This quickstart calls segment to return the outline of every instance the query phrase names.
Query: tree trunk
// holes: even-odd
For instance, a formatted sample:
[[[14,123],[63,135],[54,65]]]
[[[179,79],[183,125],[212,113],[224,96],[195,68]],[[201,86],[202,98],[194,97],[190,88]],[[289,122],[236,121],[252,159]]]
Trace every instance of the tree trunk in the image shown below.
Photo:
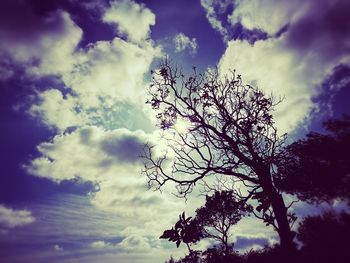
[[[267,195],[271,204],[277,224],[279,237],[280,239],[280,244],[283,254],[287,254],[289,255],[293,254],[296,248],[295,244],[293,241],[294,237],[294,233],[291,229],[288,220],[287,209],[284,203],[282,196],[272,184],[271,175],[269,170],[265,169],[265,172],[258,174],[261,185],[264,191]]]
[[[223,239],[224,243],[223,241],[224,245],[224,252],[225,256],[228,256],[229,254],[229,250],[228,239],[227,234],[224,234],[224,241]]]
[[[294,236],[293,230],[292,232],[288,221],[287,209],[285,205],[282,197],[281,194],[277,193],[276,189],[272,187],[272,190],[269,196],[272,208],[277,222],[278,228],[278,233],[280,238],[280,242],[281,248],[284,252],[291,252],[295,250],[295,243],[293,242]]]

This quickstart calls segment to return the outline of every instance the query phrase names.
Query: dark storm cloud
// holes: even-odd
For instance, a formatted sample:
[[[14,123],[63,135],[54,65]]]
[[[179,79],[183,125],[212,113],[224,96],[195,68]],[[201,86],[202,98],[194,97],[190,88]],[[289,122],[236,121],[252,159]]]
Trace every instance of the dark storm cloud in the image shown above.
[[[104,151],[111,156],[115,157],[120,161],[130,163],[136,162],[139,158],[141,147],[143,142],[137,137],[132,135],[123,135],[125,136],[115,138],[111,137],[104,140],[100,144],[103,151]]]
[[[323,60],[329,61],[350,53],[350,21],[349,17],[350,11],[350,1],[344,0],[322,0],[320,1],[310,1],[310,5],[305,14],[295,22],[291,24],[288,30],[287,41],[288,46],[299,51],[303,55],[311,51],[317,52],[321,56]]]
[[[245,249],[251,247],[255,245],[258,245],[262,247],[267,246],[271,243],[269,241],[267,238],[257,237],[251,237],[237,236],[237,238],[235,244],[235,249]]]

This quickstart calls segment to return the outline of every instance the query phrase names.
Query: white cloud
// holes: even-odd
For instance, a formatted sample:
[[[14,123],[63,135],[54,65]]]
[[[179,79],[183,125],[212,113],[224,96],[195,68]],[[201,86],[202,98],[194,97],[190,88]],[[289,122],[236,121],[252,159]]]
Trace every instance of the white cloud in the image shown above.
[[[106,242],[102,240],[98,240],[100,241],[95,241],[90,244],[90,247],[96,249],[110,249],[114,247],[114,245],[112,243]]]
[[[91,107],[101,106],[101,103],[109,105],[113,102],[126,100],[139,101],[143,93],[141,92],[144,86],[143,78],[145,73],[148,72],[151,62],[156,56],[160,55],[160,51],[152,46],[150,42],[145,42],[143,47],[130,43],[118,38],[114,38],[111,42],[107,41],[100,41],[94,44],[89,45],[86,49],[76,54],[74,58],[75,62],[73,71],[63,76],[63,80],[67,86],[72,88],[73,92],[79,96],[80,103]]]
[[[93,126],[83,127],[68,134],[64,134],[56,135],[51,142],[43,142],[37,147],[42,156],[33,160],[27,168],[29,172],[37,176],[46,177],[58,182],[67,179],[73,179],[77,177],[81,177],[87,181],[98,181],[110,177],[114,178],[119,175],[118,179],[122,179],[124,175],[133,167],[134,163],[119,163],[118,158],[117,145],[119,141],[128,136],[132,136],[136,143],[141,143],[146,140],[146,135],[141,131],[131,132],[125,129],[119,129],[111,131],[105,131],[104,129]],[[116,147],[116,153],[110,152],[104,146],[104,141],[108,141],[110,148]],[[135,151],[135,158],[139,153]],[[116,169],[118,172],[115,174]]]
[[[267,1],[255,0],[235,0],[235,7],[233,12],[228,18],[230,23],[233,25],[240,22],[245,28],[250,29],[260,29],[266,32],[271,35],[276,33],[285,25],[289,23],[304,10],[304,6],[308,5],[305,1],[271,0]]]
[[[78,178],[84,181],[91,181],[99,184],[99,190],[92,195],[91,202],[96,208],[118,214],[122,219],[117,223],[122,229],[132,225],[148,226],[145,228],[141,228],[128,233],[125,238],[133,236],[137,234],[146,238],[138,241],[134,238],[125,240],[124,244],[129,241],[136,246],[146,247],[144,243],[148,240],[147,236],[152,236],[157,239],[162,231],[171,224],[171,223],[185,207],[185,203],[170,194],[171,185],[168,192],[161,194],[148,189],[145,178],[139,175],[142,164],[138,158],[139,152],[138,145],[153,139],[141,131],[131,132],[126,129],[120,129],[107,131],[101,128],[93,127],[84,127],[68,133],[55,136],[51,142],[41,143],[38,147],[41,156],[33,160],[25,166],[28,172],[36,176],[45,177],[57,182],[64,180]]]
[[[10,58],[10,62],[0,66],[0,72],[4,73],[2,77],[7,79],[14,75],[7,64],[14,62],[22,66],[30,77],[38,78],[56,74],[62,81],[65,87],[57,89],[53,87],[38,94],[39,102],[28,111],[33,116],[39,117],[46,125],[54,127],[63,133],[69,126],[98,123],[103,125],[123,110],[121,103],[128,103],[131,108],[137,109],[142,113],[143,109],[145,88],[144,75],[148,72],[153,59],[161,55],[161,50],[150,40],[145,39],[148,35],[150,25],[155,23],[155,17],[153,13],[142,5],[129,1],[113,2],[103,17],[110,22],[120,23],[120,28],[130,35],[130,40],[137,40],[142,42],[135,43],[117,37],[109,41],[100,41],[89,44],[83,48],[78,48],[83,32],[75,23],[67,12],[60,10],[49,14],[44,18],[37,16],[26,4],[21,4],[24,16],[28,18],[28,23],[32,28],[32,35],[22,30],[24,26],[20,20],[17,31],[0,24],[0,36],[3,40],[0,44],[0,53],[3,57]],[[130,24],[128,19],[132,19]]]
[[[0,29],[0,35],[2,39],[0,46],[0,54],[10,56],[15,63],[24,63],[27,72],[31,74],[60,74],[69,71],[72,65],[71,57],[82,37],[82,31],[72,20],[70,16],[66,11],[59,10],[53,13],[52,13],[43,21],[35,21],[34,30],[31,36],[26,37],[27,32],[23,33],[23,41],[18,41],[16,30],[6,29]]]
[[[197,43],[196,38],[194,38],[190,39],[189,37],[182,33],[178,33],[173,39],[175,46],[175,51],[177,52],[181,52],[185,50],[188,50],[190,54],[194,55],[195,54],[197,53],[198,44]]]
[[[5,230],[13,228],[27,225],[32,223],[36,220],[35,219],[32,215],[31,211],[27,210],[17,210],[10,208],[5,207],[4,205],[0,204],[0,229]]]
[[[229,74],[229,69],[236,69],[238,74],[242,74],[243,81],[250,83],[263,90],[268,94],[272,93],[277,98],[286,96],[284,100],[277,108],[275,115],[275,119],[280,132],[288,132],[293,130],[304,119],[311,107],[311,98],[315,91],[313,88],[315,84],[320,83],[322,75],[320,71],[310,71],[307,59],[299,61],[295,58],[294,54],[288,51],[283,48],[283,42],[279,39],[273,39],[265,41],[257,41],[253,47],[248,42],[242,41],[230,41],[226,50],[219,63],[220,70]]]
[[[56,251],[63,251],[63,248],[59,245],[57,244],[53,246],[53,249]]]
[[[117,25],[118,31],[120,33],[126,34],[131,41],[134,41],[139,43],[144,40],[149,36],[150,30],[150,26],[155,25],[155,15],[147,8],[143,5],[138,4],[131,0],[123,0],[119,1],[115,1],[111,2],[111,6],[105,13],[103,17],[104,22]]]
[[[236,6],[230,19],[232,24],[240,21],[248,29],[260,28],[272,35],[289,22],[288,30],[281,36],[258,41],[251,45],[245,41],[227,41],[227,48],[219,63],[220,70],[227,73],[229,69],[236,69],[242,76],[244,81],[252,84],[262,89],[268,93],[272,92],[275,97],[284,96],[284,100],[277,108],[275,119],[281,132],[290,132],[303,122],[307,123],[309,117],[310,109],[314,106],[312,99],[319,91],[318,87],[324,78],[331,73],[333,68],[341,63],[349,64],[350,59],[345,47],[349,41],[346,32],[350,29],[349,25],[338,29],[337,19],[332,18],[338,14],[342,17],[346,16],[338,10],[350,8],[350,5],[342,5],[340,1],[331,2],[323,1],[311,1],[303,3],[292,1],[280,1],[270,0],[265,2],[254,0],[250,1],[237,1]],[[323,5],[322,12],[316,11],[315,5]],[[318,33],[304,33],[314,31]]]
[[[57,74],[63,74],[72,70],[74,59],[72,55],[75,51],[82,37],[82,30],[76,25],[67,12],[61,11],[60,14],[64,23],[65,30],[63,35],[60,35],[56,38],[52,38],[52,36],[48,34],[42,35],[40,41],[42,46],[35,47],[35,51],[39,52],[40,62],[39,67],[32,67],[29,71],[30,73],[42,75]]]
[[[228,34],[227,29],[223,24],[219,17],[222,13],[224,13],[228,6],[232,5],[232,0],[226,0],[222,1],[214,0],[200,0],[201,4],[204,9],[205,9],[207,18],[212,27],[216,30],[222,35],[225,40],[227,40]]]
[[[149,251],[151,248],[149,241],[146,237],[135,234],[136,235],[131,235],[122,240],[122,242],[118,244],[118,248],[119,247],[126,250],[135,252],[135,251],[139,252],[144,251]]]
[[[60,90],[56,89],[50,89],[38,94],[40,102],[31,106],[28,112],[31,116],[38,118],[44,123],[51,127],[56,127],[60,130],[64,130],[68,127],[75,126],[80,126],[86,122],[84,119],[83,114],[78,114],[78,102],[76,98],[68,94],[65,99]]]
[[[141,115],[144,104],[144,95],[146,91],[144,80],[144,76],[149,70],[149,68],[154,58],[160,55],[160,50],[149,42],[145,42],[142,47],[125,41],[116,37],[111,41],[100,41],[90,45],[85,49],[73,53],[66,63],[71,64],[66,70],[55,72],[60,74],[65,86],[70,88],[64,92],[68,94],[64,96],[61,91],[53,88],[38,94],[40,102],[32,106],[29,111],[32,116],[39,116],[42,122],[49,126],[57,127],[61,132],[70,126],[88,124],[105,124],[123,109],[123,104],[128,103],[132,109],[139,109]],[[44,75],[48,72],[39,72]]]

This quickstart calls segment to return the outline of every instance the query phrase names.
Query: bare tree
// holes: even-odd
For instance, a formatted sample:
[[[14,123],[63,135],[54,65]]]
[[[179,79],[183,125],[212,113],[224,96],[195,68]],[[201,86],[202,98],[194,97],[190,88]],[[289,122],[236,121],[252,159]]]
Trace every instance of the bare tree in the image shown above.
[[[192,191],[194,186],[200,182],[208,182],[208,176],[229,176],[246,187],[246,192],[236,191],[237,197],[245,201],[252,199],[259,201],[254,214],[268,225],[272,225],[279,234],[281,247],[287,250],[294,250],[295,246],[293,242],[294,234],[290,227],[291,220],[281,194],[275,186],[273,180],[276,176],[275,161],[285,141],[285,136],[279,137],[273,121],[272,112],[280,100],[276,102],[272,96],[267,96],[260,90],[249,85],[242,85],[241,76],[232,71],[232,76],[221,77],[218,70],[214,69],[202,74],[197,72],[195,66],[189,77],[185,77],[180,69],[165,61],[157,71],[153,73],[152,81],[149,90],[149,98],[147,102],[156,111],[159,122],[160,128],[175,136],[167,139],[168,150],[172,152],[171,158],[166,153],[160,157],[156,157],[153,150],[154,145],[145,145],[144,152],[145,164],[143,172],[147,177],[150,185],[159,189],[167,182],[172,182],[176,183],[179,196],[185,196]],[[177,125],[182,122],[188,125],[185,132],[178,130]]]

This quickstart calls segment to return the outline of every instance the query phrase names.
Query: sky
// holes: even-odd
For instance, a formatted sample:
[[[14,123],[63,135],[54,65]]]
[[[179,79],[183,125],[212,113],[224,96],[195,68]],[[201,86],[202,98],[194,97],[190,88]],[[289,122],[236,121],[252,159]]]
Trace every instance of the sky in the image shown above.
[[[182,256],[186,248],[176,249],[175,245],[158,238],[163,230],[171,226],[183,210],[190,214],[203,203],[203,197],[193,193],[187,201],[174,196],[174,185],[168,184],[161,192],[148,189],[146,179],[141,174],[140,145],[147,142],[158,142],[159,131],[153,111],[145,104],[151,72],[165,56],[183,67],[185,71],[195,65],[201,72],[216,66],[222,74],[234,69],[242,75],[243,81],[283,99],[273,115],[280,133],[288,133],[291,141],[300,138],[311,130],[319,131],[323,120],[337,117],[350,112],[350,35],[350,2],[346,0],[225,0],[221,1],[209,0],[83,0],[2,0],[0,4],[0,246],[0,262],[162,262],[171,256]],[[232,237],[237,249],[246,249],[276,243],[276,234],[253,218],[246,218],[236,226]],[[299,215],[317,213],[317,209],[305,204],[297,204],[293,209]]]

